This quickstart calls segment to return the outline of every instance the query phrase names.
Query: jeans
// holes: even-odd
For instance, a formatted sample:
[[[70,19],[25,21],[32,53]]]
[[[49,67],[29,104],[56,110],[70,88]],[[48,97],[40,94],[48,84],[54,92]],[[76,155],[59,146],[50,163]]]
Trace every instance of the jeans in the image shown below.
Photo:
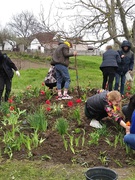
[[[128,134],[124,136],[124,141],[131,149],[135,150],[135,134]]]
[[[115,75],[115,85],[114,90],[118,90],[119,88],[119,83],[120,85],[120,92],[123,96],[124,93],[124,89],[125,83],[126,78],[125,75],[119,75],[117,72]],[[120,78],[121,80],[121,85],[120,82]]]
[[[66,89],[68,89],[70,84],[70,76],[68,71],[68,67],[65,66],[61,64],[56,64],[55,67],[56,71],[57,85],[57,89],[59,90],[63,88],[61,87],[63,80],[65,82],[64,87]]]

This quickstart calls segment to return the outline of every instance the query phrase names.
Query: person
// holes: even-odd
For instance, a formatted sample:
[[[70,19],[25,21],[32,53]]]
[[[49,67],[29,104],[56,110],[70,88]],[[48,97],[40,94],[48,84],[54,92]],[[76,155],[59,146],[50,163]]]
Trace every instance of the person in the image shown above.
[[[56,87],[56,82],[57,84],[56,77],[56,73],[55,66],[51,66],[49,69],[49,70],[46,77],[45,77],[44,81],[46,86],[50,88],[48,89],[53,89],[53,87]]]
[[[55,86],[56,88],[57,83],[56,76],[56,71],[55,66],[51,66],[49,69],[49,70],[44,80],[45,86],[46,84],[47,88],[48,86],[51,91]],[[64,85],[65,82],[62,82],[61,86],[63,89]]]
[[[87,117],[91,120],[90,125],[91,126],[97,128],[102,128],[102,126],[100,123],[100,122],[103,118],[108,117],[115,120],[116,121],[122,126],[125,128],[127,128],[126,124],[124,121],[124,117],[121,111],[121,94],[117,91],[113,91],[103,90],[98,93],[88,98],[85,104],[85,113],[86,117]]]
[[[111,45],[108,45],[106,48],[106,52],[104,53],[103,54],[102,62],[100,66],[100,70],[102,71],[103,77],[102,89],[107,89],[107,84],[108,86],[108,90],[111,91],[112,91],[113,83],[115,76],[116,70],[118,66],[118,63],[122,62],[121,61],[121,59],[119,53],[117,51],[113,50]]]
[[[20,76],[20,72],[18,70],[16,66],[6,54],[3,54],[0,50],[0,104],[2,100],[3,90],[4,92],[4,87],[6,88],[5,91],[4,99],[6,103],[6,100],[7,102],[11,91],[12,81],[13,76],[14,74],[13,70],[15,71],[17,76]]]
[[[121,50],[118,50],[118,54],[119,53],[121,58],[121,62],[119,63],[118,64],[118,69],[116,71],[115,79],[115,83],[114,90],[119,90],[119,83],[120,85],[120,92],[123,97],[124,95],[124,90],[126,78],[126,76],[125,76],[127,72],[132,73],[132,72],[134,65],[134,55],[132,51],[131,50],[131,43],[129,41],[125,40],[124,40],[121,45]],[[120,82],[120,78],[121,80],[121,85]]]
[[[130,102],[122,107],[122,111],[125,117],[125,122],[128,122],[128,120],[131,124],[131,120],[132,114],[135,108],[135,94],[134,94],[130,97],[129,101]]]
[[[131,149],[135,150],[135,108],[134,110],[131,117],[131,124],[129,126],[129,130],[126,131],[126,135],[124,137],[124,143],[128,145]]]
[[[53,65],[55,65],[56,71],[57,86],[58,94],[58,100],[65,99],[72,99],[73,97],[68,95],[68,91],[70,83],[70,77],[68,69],[69,63],[69,57],[78,55],[76,51],[72,52],[69,52],[69,50],[72,46],[71,42],[65,41],[66,42],[60,41],[57,48],[56,49],[53,54],[52,66]],[[65,82],[64,87],[64,91],[62,95],[62,90],[61,86],[63,80]]]

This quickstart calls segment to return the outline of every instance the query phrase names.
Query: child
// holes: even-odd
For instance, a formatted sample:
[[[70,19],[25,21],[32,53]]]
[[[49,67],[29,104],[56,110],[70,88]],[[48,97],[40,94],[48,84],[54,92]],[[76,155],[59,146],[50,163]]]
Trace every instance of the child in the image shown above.
[[[126,124],[123,120],[123,116],[121,110],[121,94],[117,91],[110,91],[102,90],[102,92],[100,92],[97,94],[93,95],[93,96],[88,98],[85,105],[85,114],[87,117],[91,119],[90,126],[97,128],[102,128],[102,126],[99,122],[99,121],[108,116],[115,120],[116,121],[122,126],[125,128],[127,128]]]
[[[46,86],[50,88],[48,89],[52,89],[51,90],[55,87],[56,87],[57,83],[56,76],[56,71],[55,66],[52,65],[49,69],[48,73],[44,80]],[[63,80],[62,84],[62,88],[63,88],[65,83]]]
[[[56,87],[56,82],[57,84],[56,77],[56,73],[55,66],[51,66],[49,69],[47,76],[46,76],[44,81],[46,86],[50,88],[48,89],[53,89],[53,87]]]

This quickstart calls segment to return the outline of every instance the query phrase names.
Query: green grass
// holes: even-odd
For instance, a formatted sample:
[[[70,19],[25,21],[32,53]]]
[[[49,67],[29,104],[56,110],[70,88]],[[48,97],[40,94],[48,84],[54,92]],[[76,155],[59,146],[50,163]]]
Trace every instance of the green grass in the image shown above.
[[[77,59],[78,76],[79,86],[86,88],[90,83],[90,88],[101,88],[102,78],[102,74],[99,68],[99,67],[101,63],[101,57],[99,56],[78,56]],[[38,69],[34,69],[20,70],[21,75],[19,78],[15,75],[12,82],[12,92],[17,92],[24,91],[28,85],[32,85],[32,87],[41,87],[41,83],[43,82],[46,75],[48,71],[48,68],[40,68]],[[77,85],[77,81],[76,70],[70,69],[69,70],[70,75],[71,79],[71,82],[70,87],[74,87]],[[75,62],[74,58],[71,58],[70,61],[71,61],[70,66],[71,68],[75,67]]]
[[[76,165],[70,165],[50,164],[46,162],[40,161],[34,161],[34,163],[26,160],[27,161],[19,161],[13,160],[15,161],[8,161],[0,165],[0,180],[13,180],[11,179],[18,180],[60,180],[85,180],[84,172],[88,170],[85,168],[81,168],[80,166]]]

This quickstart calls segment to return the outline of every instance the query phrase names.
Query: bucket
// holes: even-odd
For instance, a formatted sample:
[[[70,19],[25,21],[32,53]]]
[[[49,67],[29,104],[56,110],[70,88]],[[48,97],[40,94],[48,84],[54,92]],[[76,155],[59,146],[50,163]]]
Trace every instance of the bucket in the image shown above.
[[[117,180],[118,176],[117,176],[116,172],[108,168],[102,167],[93,167],[95,168],[91,168],[86,172],[85,173],[86,180]]]

